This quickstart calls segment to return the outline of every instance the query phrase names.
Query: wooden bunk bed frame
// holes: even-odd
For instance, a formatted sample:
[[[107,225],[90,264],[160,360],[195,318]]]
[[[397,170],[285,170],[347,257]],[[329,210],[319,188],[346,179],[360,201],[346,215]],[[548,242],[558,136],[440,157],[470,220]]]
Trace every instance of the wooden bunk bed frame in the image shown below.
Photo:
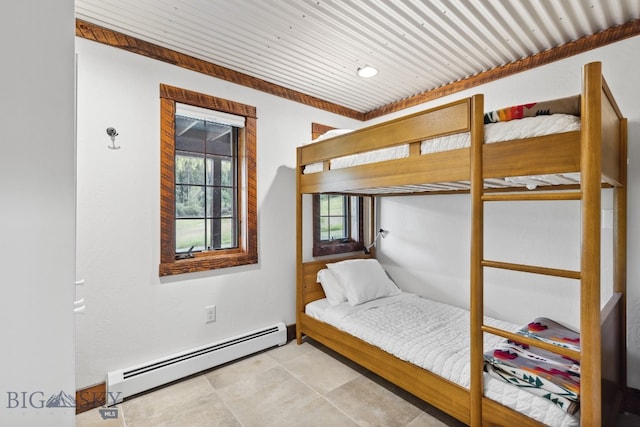
[[[469,425],[540,426],[538,422],[483,396],[483,333],[493,333],[509,339],[509,333],[483,325],[483,269],[501,268],[523,272],[573,278],[580,284],[580,312],[581,352],[564,353],[581,361],[581,426],[609,425],[620,410],[626,388],[626,232],[627,125],[602,75],[601,64],[597,62],[584,65],[581,100],[581,130],[494,144],[483,144],[483,95],[477,95],[439,107],[297,148],[297,340],[300,344],[305,335],[321,343]],[[324,297],[323,289],[316,281],[316,272],[337,259],[304,262],[303,257],[303,194],[333,193],[384,196],[387,187],[393,195],[406,186],[412,186],[407,192],[411,193],[424,184],[454,181],[468,181],[472,202],[470,291],[471,295],[471,386],[466,389],[412,364],[398,359],[378,348],[305,314],[305,304]],[[483,259],[483,205],[498,200],[581,200],[581,271],[567,271],[535,266],[510,264]],[[614,187],[614,260],[613,297],[603,305],[600,300],[601,192],[602,187]],[[507,191],[491,192],[485,188],[484,179],[489,178],[580,172],[579,188],[541,187],[536,192],[513,187]],[[329,162],[332,158],[407,143],[411,145],[409,157],[330,171]],[[421,156],[418,145],[425,138],[470,131],[471,147]],[[323,161],[324,172],[303,174],[303,166]]]

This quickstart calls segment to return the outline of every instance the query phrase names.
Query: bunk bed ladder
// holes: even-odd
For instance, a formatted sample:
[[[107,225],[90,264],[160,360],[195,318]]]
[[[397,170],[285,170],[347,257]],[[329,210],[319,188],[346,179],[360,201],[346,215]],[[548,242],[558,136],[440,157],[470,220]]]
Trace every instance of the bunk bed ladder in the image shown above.
[[[584,108],[587,102],[600,106],[601,86],[586,87],[582,99],[582,113],[592,111],[592,117],[582,117],[583,128],[581,132],[581,156],[580,163],[581,177],[579,190],[572,191],[495,193],[485,193],[483,169],[483,134],[477,128],[472,142],[471,159],[472,235],[471,261],[471,380],[470,425],[481,426],[483,421],[483,333],[489,333],[546,349],[581,362],[581,425],[601,425],[601,382],[600,282],[601,210],[601,126],[599,116],[593,109]],[[590,332],[581,336],[581,352],[543,344],[538,341],[485,325],[483,321],[484,311],[484,291],[483,276],[484,268],[492,268],[575,279],[580,282],[580,330]],[[575,200],[581,202],[581,244],[580,271],[574,271],[502,262],[484,259],[483,246],[484,203],[499,201],[539,201],[543,200]],[[480,126],[481,112],[472,108],[472,126]],[[585,73],[601,73],[600,64],[585,69]],[[602,80],[585,78],[584,82]]]

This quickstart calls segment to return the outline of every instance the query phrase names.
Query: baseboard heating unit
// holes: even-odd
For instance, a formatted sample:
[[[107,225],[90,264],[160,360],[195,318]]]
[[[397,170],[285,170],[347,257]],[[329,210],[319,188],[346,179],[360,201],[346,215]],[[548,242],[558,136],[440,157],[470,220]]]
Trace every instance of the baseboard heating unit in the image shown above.
[[[287,332],[285,324],[281,322],[274,325],[172,355],[128,368],[112,371],[107,374],[107,388],[109,399],[108,404],[112,405],[120,402],[125,398],[188,376],[220,365],[257,352],[274,346],[286,344]]]

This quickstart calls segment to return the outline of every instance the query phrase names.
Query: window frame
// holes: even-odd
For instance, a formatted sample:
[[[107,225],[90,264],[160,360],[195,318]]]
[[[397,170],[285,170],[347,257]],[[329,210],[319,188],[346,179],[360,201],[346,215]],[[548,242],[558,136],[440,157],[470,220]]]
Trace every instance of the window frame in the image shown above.
[[[160,202],[160,229],[161,238],[159,275],[164,276],[203,271],[258,263],[257,226],[256,134],[256,107],[172,86],[160,84],[160,143],[161,147],[160,170],[161,175]],[[222,249],[194,253],[192,258],[177,259],[175,248],[175,123],[176,103],[180,103],[245,117],[245,128],[238,128],[238,195],[238,248]]]
[[[359,251],[364,249],[364,242],[363,207],[364,209],[363,197],[353,196],[341,196],[348,198],[347,205],[347,214],[345,220],[349,226],[350,234],[347,238],[330,240],[321,240],[320,201],[320,194],[313,194],[313,256],[319,256],[345,253]],[[358,204],[357,209],[358,214],[357,235],[357,239],[354,239],[353,226],[352,205],[354,202]]]
[[[203,134],[207,134],[207,129],[225,129],[224,135],[220,136],[226,139],[221,152],[214,152],[219,144],[201,144],[196,148],[192,139],[184,145],[181,136],[175,136],[175,162],[176,248],[176,257],[190,257],[192,249],[196,248],[194,253],[211,250],[232,249],[238,246],[238,149],[238,126],[224,123],[224,119],[212,117],[199,117],[197,112],[182,111],[186,105],[180,103],[176,112],[176,130],[184,125],[178,125],[180,118],[187,116],[187,131],[198,126],[194,124],[195,120],[203,125]],[[180,245],[179,235],[180,223],[185,224],[195,220],[204,222],[201,230],[204,245],[192,246],[190,250],[187,245]],[[200,193],[204,203],[200,212],[181,213],[178,208],[183,195],[194,192]],[[202,182],[193,181],[189,178],[191,174],[187,172],[186,176],[179,175],[181,158],[190,170],[196,164],[201,166]],[[231,243],[226,246],[222,246],[222,223],[229,221]],[[226,192],[231,198],[230,211],[225,215],[222,211],[221,196]],[[227,163],[230,167],[226,182],[223,182],[222,165]],[[215,117],[222,113],[215,111]],[[245,121],[242,116],[242,128]]]

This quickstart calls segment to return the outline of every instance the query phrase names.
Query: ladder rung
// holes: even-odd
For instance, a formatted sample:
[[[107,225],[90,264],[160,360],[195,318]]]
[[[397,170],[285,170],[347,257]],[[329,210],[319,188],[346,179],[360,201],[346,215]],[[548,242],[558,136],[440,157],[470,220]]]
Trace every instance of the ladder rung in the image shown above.
[[[527,265],[500,262],[496,261],[484,260],[480,263],[485,267],[504,269],[523,272],[553,276],[574,279],[581,279],[581,272],[577,271],[558,269]]]
[[[561,200],[580,200],[582,196],[580,191],[569,191],[567,192],[546,192],[532,193],[534,192],[526,193],[489,193],[482,196],[482,201],[529,201],[552,200],[556,201]]]
[[[567,357],[576,361],[580,361],[580,352],[575,350],[550,344],[545,342],[521,335],[485,325],[480,327],[483,332],[490,333],[510,340],[519,343],[540,348]]]

